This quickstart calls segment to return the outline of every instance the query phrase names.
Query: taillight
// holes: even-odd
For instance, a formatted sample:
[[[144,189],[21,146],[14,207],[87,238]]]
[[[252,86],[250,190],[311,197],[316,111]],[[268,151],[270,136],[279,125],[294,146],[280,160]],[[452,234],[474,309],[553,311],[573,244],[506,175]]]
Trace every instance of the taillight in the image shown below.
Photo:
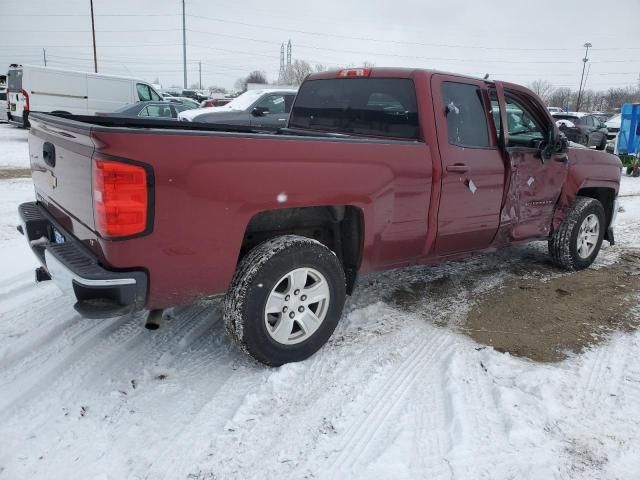
[[[368,77],[371,72],[371,68],[355,68],[351,69],[347,69],[341,70],[337,72],[337,77]]]
[[[29,96],[27,91],[26,90],[22,90],[22,93],[24,97],[25,101],[24,108],[22,109],[26,112],[30,111],[29,106]]]
[[[128,236],[142,233],[147,229],[148,213],[148,198],[149,194],[147,176],[147,172],[143,167],[122,162],[99,159],[94,159],[93,172],[93,203],[96,229],[101,236],[110,238]]]

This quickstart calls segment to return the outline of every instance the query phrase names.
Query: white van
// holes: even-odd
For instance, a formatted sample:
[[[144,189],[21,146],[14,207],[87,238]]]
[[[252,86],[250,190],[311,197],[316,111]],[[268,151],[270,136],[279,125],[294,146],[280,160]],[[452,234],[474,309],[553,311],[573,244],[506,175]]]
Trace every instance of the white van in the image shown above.
[[[82,115],[94,115],[98,112],[112,112],[125,105],[146,100],[162,100],[162,98],[150,84],[143,81],[125,77],[67,70],[46,67],[14,64],[9,67],[7,87],[8,122],[28,128],[28,112],[63,113]]]

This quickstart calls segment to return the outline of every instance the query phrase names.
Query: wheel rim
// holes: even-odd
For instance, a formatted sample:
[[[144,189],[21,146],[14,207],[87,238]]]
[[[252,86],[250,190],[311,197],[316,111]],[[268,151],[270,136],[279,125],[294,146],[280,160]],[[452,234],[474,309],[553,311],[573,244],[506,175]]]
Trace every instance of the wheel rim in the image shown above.
[[[281,344],[288,345],[296,344],[305,341],[314,334],[325,320],[330,302],[330,294],[328,282],[322,274],[315,269],[306,267],[293,270],[285,275],[277,282],[267,298],[264,315],[265,327],[272,339]]]
[[[596,247],[599,237],[600,223],[598,217],[594,214],[589,214],[583,221],[578,232],[577,243],[577,252],[580,258],[586,259],[592,254]]]

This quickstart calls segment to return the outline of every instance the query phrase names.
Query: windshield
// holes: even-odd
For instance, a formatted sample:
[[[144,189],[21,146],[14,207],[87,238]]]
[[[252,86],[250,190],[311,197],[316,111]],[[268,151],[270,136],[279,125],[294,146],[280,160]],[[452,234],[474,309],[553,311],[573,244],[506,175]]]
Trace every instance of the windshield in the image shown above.
[[[245,110],[249,107],[262,96],[263,92],[262,90],[249,90],[222,107],[221,108],[232,110]]]
[[[574,122],[578,122],[580,117],[579,117],[572,115],[553,115],[554,120],[568,120]]]
[[[9,70],[8,75],[8,83],[7,85],[8,91],[22,91],[22,79],[23,73],[22,69],[12,69],[14,70]]]

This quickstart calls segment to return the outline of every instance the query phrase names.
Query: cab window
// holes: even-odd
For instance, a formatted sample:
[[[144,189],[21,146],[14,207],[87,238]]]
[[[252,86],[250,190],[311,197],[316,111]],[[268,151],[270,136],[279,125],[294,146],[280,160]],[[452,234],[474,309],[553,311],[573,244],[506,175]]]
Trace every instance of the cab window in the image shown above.
[[[546,128],[536,117],[525,103],[513,95],[505,94],[507,124],[508,140],[508,147],[523,147],[538,148],[540,141],[544,141],[546,134]],[[492,109],[492,116],[498,135],[501,127],[501,121],[499,105],[495,91],[491,90],[490,94]]]
[[[269,95],[258,102],[255,107],[265,109],[271,114],[285,113],[286,109],[285,100],[284,95],[278,94],[274,95]]]
[[[172,113],[169,105],[148,105],[140,112],[138,116],[143,116],[165,118],[172,118]]]
[[[442,82],[442,89],[443,107],[447,121],[447,127],[449,144],[467,147],[490,147],[487,119],[483,105],[481,89],[476,85],[454,82]]]
[[[148,86],[150,93],[151,99],[154,101],[161,101],[163,100],[159,95],[153,88],[149,87]]]

